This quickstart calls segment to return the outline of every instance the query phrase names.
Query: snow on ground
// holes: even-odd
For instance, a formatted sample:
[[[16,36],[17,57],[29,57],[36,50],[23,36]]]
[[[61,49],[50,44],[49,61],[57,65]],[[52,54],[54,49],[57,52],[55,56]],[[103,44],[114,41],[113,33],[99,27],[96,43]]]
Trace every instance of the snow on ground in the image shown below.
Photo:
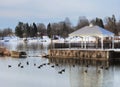
[[[51,38],[50,38],[47,36],[43,36],[43,38],[38,37],[32,38],[27,38],[27,41],[26,38],[20,38],[15,36],[11,36],[9,37],[4,37],[4,40],[0,40],[0,42],[6,42],[13,43],[17,42],[24,43],[24,42],[31,43],[47,43],[47,44],[51,43]],[[92,42],[90,41],[94,42],[96,39],[93,37],[86,38],[82,38],[75,36],[77,37],[69,37],[65,38],[65,39],[60,37],[57,39],[52,40],[54,44],[55,43],[60,43],[69,42],[73,43],[76,42],[87,41]]]
[[[65,41],[68,42],[76,42],[87,41],[92,42],[90,41],[94,42],[96,39],[93,37],[82,38],[75,36],[77,37],[71,37],[73,36],[66,38]]]

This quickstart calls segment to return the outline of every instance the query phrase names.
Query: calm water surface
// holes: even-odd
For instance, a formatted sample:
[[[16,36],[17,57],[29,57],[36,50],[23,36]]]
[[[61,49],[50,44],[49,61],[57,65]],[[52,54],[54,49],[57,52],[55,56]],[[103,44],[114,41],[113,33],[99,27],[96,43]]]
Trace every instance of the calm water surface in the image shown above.
[[[34,43],[10,42],[0,42],[0,46],[4,46],[11,50],[18,50],[18,51],[22,50],[27,52],[28,56],[26,59],[19,59],[7,57],[0,57],[0,86],[3,87],[119,87],[120,85],[120,63],[112,63],[105,61],[102,62],[98,61],[84,61],[72,60],[48,59],[50,60],[43,58],[39,57],[35,57],[37,56],[47,52],[48,46],[49,48],[48,44],[44,43]],[[17,66],[20,62],[22,67],[23,65],[23,68]],[[37,68],[41,65],[44,65],[39,68]],[[8,67],[8,65],[11,65],[11,67]],[[63,70],[62,74],[60,71],[62,71]],[[29,64],[26,63],[29,62]]]

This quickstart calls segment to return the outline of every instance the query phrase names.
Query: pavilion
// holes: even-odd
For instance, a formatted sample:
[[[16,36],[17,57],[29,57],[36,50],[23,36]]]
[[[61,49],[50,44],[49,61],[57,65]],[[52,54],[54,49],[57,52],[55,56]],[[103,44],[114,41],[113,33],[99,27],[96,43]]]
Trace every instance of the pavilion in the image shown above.
[[[96,39],[96,43],[98,40],[99,39],[100,39],[101,49],[105,48],[104,47],[104,38],[108,38],[111,42],[110,42],[112,50],[114,47],[114,33],[111,32],[101,27],[97,26],[89,25],[91,26],[86,26],[75,31],[68,35],[71,36],[77,36],[81,38],[83,40],[81,42],[82,48],[86,48],[87,39],[90,37],[95,37]]]

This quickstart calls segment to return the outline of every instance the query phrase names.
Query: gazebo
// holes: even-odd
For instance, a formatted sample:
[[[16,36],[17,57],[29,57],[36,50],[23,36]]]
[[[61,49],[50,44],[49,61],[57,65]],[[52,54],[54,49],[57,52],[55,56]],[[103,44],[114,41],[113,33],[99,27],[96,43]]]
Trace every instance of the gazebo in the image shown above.
[[[82,49],[83,47],[86,48],[86,41],[87,43],[86,38],[92,37],[96,37],[96,42],[98,37],[99,39],[100,37],[101,47],[102,50],[104,46],[103,42],[104,44],[104,38],[107,37],[111,39],[112,43],[111,46],[112,44],[112,48],[114,48],[114,33],[111,32],[101,27],[97,26],[89,25],[91,26],[86,26],[75,31],[68,35],[71,36],[78,36],[82,38]],[[84,42],[83,40],[84,38]]]

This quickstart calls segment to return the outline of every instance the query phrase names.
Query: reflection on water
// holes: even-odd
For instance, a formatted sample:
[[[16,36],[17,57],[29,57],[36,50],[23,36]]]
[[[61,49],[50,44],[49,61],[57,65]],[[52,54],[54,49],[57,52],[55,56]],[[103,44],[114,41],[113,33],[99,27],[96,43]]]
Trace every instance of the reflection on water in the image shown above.
[[[63,59],[65,60],[61,59],[50,59],[49,61],[54,64],[58,64],[63,67],[66,67],[67,71],[68,71],[70,84],[71,86],[69,87],[118,87],[117,84],[120,84],[115,80],[119,80],[115,78],[117,77],[118,78],[120,77],[118,73],[116,75],[115,65],[110,65],[114,63],[110,63],[107,61],[98,61],[84,60],[84,61],[72,59]],[[118,69],[116,70],[120,72],[120,70]]]
[[[31,57],[35,55],[39,55],[42,53],[47,53],[48,47],[49,47],[48,44],[44,43],[0,43],[0,46],[4,46],[11,50],[22,50],[26,51],[28,55],[32,55],[25,59],[18,59],[7,57],[0,57],[0,83],[1,87],[119,87],[120,83],[119,84],[120,78],[120,62],[116,61],[115,62],[103,61],[94,61],[84,60],[84,61],[73,59],[52,59],[47,59],[39,57]],[[11,65],[11,67],[8,67],[8,65]],[[20,63],[20,67],[19,65]]]
[[[26,51],[29,56],[35,56],[40,55],[44,53],[47,53],[47,49],[49,45],[47,45],[43,43],[30,43],[32,44],[26,43],[21,43],[23,44],[19,44],[16,46],[16,50],[21,50]]]

